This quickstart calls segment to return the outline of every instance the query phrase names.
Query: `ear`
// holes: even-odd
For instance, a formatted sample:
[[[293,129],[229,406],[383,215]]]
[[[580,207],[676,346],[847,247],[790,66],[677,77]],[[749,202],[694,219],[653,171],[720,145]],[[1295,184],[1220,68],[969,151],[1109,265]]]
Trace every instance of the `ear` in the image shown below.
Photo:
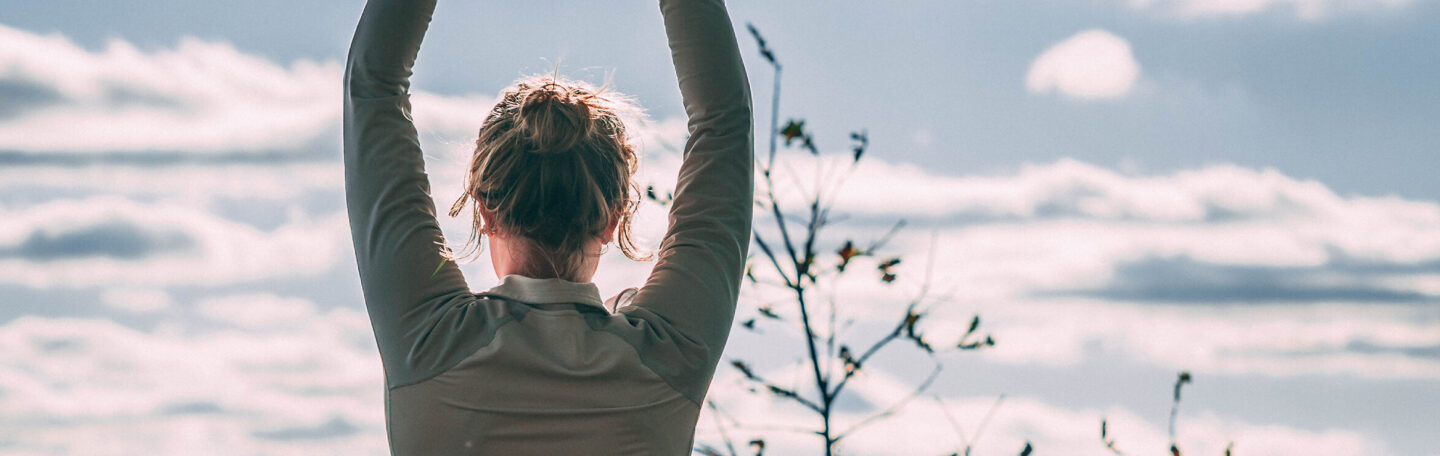
[[[475,204],[475,210],[479,212],[482,218],[485,227],[489,228],[494,226],[494,214],[487,210],[483,204]]]
[[[611,220],[602,233],[602,243],[609,243],[614,241],[614,235],[621,217],[618,215],[611,217]]]

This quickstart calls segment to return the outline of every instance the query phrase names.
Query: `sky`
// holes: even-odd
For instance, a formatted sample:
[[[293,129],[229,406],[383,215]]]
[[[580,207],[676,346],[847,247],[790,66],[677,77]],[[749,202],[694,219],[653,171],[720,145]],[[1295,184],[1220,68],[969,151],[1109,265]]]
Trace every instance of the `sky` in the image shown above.
[[[1103,455],[1099,421],[1128,454],[1163,454],[1174,384],[1181,370],[1193,374],[1179,409],[1175,437],[1188,454],[1279,455],[1437,455],[1440,414],[1440,179],[1440,130],[1440,3],[1421,0],[1152,0],[819,2],[734,0],[729,3],[755,95],[757,150],[766,153],[774,74],[743,26],[757,26],[783,63],[779,121],[805,119],[821,155],[781,148],[779,199],[794,206],[817,170],[844,181],[833,195],[837,218],[819,240],[827,262],[846,238],[868,243],[902,218],[907,224],[881,252],[816,291],[834,304],[850,346],[868,346],[925,290],[923,329],[936,345],[953,345],[977,313],[995,347],[927,356],[904,344],[888,346],[859,378],[836,420],[850,425],[902,398],[940,362],[944,367],[929,389],[895,416],[855,432],[844,445],[849,454],[948,454],[970,441],[976,455],[1016,454],[1028,440],[1039,454]],[[340,74],[361,1],[0,1],[0,454],[385,454],[381,368],[359,290],[344,211],[339,145]],[[634,120],[646,158],[638,180],[662,189],[673,187],[685,122],[655,4],[545,0],[516,5],[441,1],[415,69],[414,107],[438,207],[458,196],[467,145],[500,90],[523,75],[558,71],[633,95],[649,114]],[[721,445],[720,424],[739,442],[764,436],[772,454],[814,454],[816,439],[783,428],[815,423],[803,408],[748,391],[739,373],[721,366],[709,394],[731,419],[703,414],[696,442]],[[734,329],[724,359],[743,359],[763,375],[806,391],[794,305],[764,285],[743,289],[737,323],[770,304],[781,318]],[[628,261],[612,248],[595,280],[606,297],[642,282],[651,264]],[[664,208],[646,202],[636,230],[653,247],[663,234]],[[486,260],[462,268],[477,293],[496,282]],[[871,141],[865,159],[850,168],[850,132],[865,131]],[[875,262],[901,256],[894,283],[879,282]],[[464,214],[440,222],[452,241],[468,235]]]

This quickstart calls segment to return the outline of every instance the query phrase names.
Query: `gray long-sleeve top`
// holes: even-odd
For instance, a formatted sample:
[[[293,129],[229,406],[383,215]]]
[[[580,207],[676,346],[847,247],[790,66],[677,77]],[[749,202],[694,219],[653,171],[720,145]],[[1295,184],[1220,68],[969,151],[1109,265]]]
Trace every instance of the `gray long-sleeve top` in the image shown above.
[[[472,293],[457,266],[440,256],[442,239],[414,125],[410,122],[409,76],[434,7],[434,0],[372,0],[366,5],[350,49],[344,80],[344,162],[347,206],[362,288],[385,372],[387,426],[392,453],[406,455],[493,454],[689,454],[700,409],[731,327],[750,236],[753,192],[753,137],[750,92],[730,20],[722,0],[659,0],[690,132],[666,231],[652,274],[627,304],[610,314],[594,284],[508,275],[486,293]]]

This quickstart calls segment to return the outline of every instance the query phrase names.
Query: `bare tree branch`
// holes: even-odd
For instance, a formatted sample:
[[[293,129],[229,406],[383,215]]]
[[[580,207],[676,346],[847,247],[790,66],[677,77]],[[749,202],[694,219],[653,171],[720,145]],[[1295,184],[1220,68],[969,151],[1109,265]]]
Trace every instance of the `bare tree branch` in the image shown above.
[[[790,279],[783,268],[781,267],[775,254],[763,237],[757,230],[753,234],[758,246],[761,248],[762,252],[770,261],[777,272],[785,282],[785,286],[792,289],[796,286],[796,282]]]
[[[738,454],[728,433],[724,425],[724,420],[720,412],[718,405],[713,401],[707,399],[706,404],[711,411],[716,423],[717,430],[721,436],[730,456],[737,456]]]
[[[839,433],[832,439],[832,443],[835,443],[868,425],[872,424],[882,419],[890,417],[898,410],[903,407],[915,398],[924,393],[937,377],[942,369],[942,365],[937,361],[935,366],[931,372],[921,384],[910,394],[893,404],[882,412],[870,416],[847,429]]]
[[[732,360],[731,365],[739,371],[747,380],[763,385],[768,391],[777,396],[793,400],[818,413],[822,412],[821,406],[807,399],[790,389],[782,387],[761,377],[757,374],[745,363],[739,360]]]

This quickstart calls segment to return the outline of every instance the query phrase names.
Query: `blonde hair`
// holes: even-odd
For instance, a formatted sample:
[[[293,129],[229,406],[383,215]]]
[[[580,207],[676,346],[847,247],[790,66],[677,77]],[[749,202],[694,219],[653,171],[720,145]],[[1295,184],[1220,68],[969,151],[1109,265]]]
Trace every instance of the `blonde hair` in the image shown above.
[[[465,190],[448,213],[455,218],[470,200],[474,202],[473,229],[462,252],[449,258],[473,258],[479,255],[482,235],[500,232],[525,240],[532,252],[548,262],[558,278],[572,276],[587,252],[582,251],[587,241],[600,234],[618,216],[616,241],[623,253],[634,261],[648,259],[650,254],[641,254],[634,241],[631,223],[640,198],[637,184],[632,180],[640,161],[620,116],[640,113],[639,109],[624,95],[552,76],[531,76],[506,89],[481,126],[465,182]],[[493,226],[487,226],[480,211],[481,207],[493,215]]]

